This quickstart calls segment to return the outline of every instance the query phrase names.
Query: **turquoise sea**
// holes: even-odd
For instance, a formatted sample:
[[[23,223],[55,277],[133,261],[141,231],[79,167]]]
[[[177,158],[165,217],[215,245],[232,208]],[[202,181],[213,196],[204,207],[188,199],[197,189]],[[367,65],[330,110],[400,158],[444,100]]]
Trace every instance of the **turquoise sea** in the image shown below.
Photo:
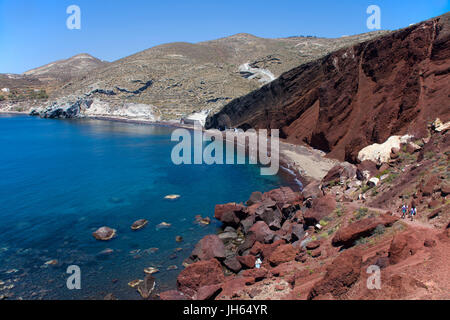
[[[182,261],[188,257],[196,242],[205,235],[217,232],[219,223],[213,219],[215,204],[246,201],[253,191],[266,191],[289,183],[286,176],[261,176],[259,166],[245,165],[174,165],[171,160],[171,152],[176,143],[169,141],[174,128],[94,120],[51,120],[22,116],[0,115],[0,295],[12,299],[102,299],[108,292],[120,299],[141,299],[136,290],[128,286],[128,282],[145,276],[143,269],[152,266],[161,270],[155,275],[158,291],[175,288],[177,274],[182,270]],[[69,290],[66,286],[68,265],[78,265],[81,270],[81,290]],[[103,225],[117,229],[117,237],[108,242],[95,241],[91,233]],[[150,223],[142,230],[135,232],[130,229],[131,224],[137,219],[147,219]],[[201,226],[195,223],[195,215],[213,218],[210,226]],[[173,202],[163,198],[171,193],[182,196]],[[171,228],[157,229],[160,222],[171,223]],[[178,244],[174,238],[179,235],[185,240]],[[49,260],[58,260],[56,265],[45,265]],[[168,266],[178,266],[177,270],[167,271]]]

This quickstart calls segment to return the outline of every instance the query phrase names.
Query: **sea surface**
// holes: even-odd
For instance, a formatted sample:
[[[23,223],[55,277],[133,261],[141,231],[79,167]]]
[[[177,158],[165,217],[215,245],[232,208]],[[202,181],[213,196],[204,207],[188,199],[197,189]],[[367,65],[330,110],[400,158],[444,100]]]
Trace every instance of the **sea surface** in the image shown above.
[[[260,167],[252,165],[173,165],[170,152],[177,143],[171,141],[172,128],[168,127],[93,120],[51,120],[22,116],[0,115],[0,298],[15,299],[103,299],[109,292],[119,299],[141,299],[136,290],[128,286],[128,282],[145,277],[143,269],[152,266],[160,270],[155,276],[158,291],[175,288],[177,275],[182,269],[182,261],[188,257],[197,241],[207,234],[216,233],[220,225],[213,217],[215,204],[246,201],[253,191],[267,191],[288,183],[284,176],[260,176]],[[66,271],[70,265],[79,265],[81,272],[81,290],[69,290],[65,284],[69,276]],[[91,234],[102,225],[117,229],[117,237],[108,242],[96,241]],[[141,231],[131,231],[130,224],[139,219],[147,219],[150,223]],[[213,218],[210,225],[202,226],[195,223],[195,215]],[[173,201],[163,199],[171,193],[182,196],[177,200]],[[157,228],[161,222],[171,223],[170,228]],[[175,241],[176,236],[182,236],[184,240],[180,244]],[[171,266],[176,266],[177,270],[166,270]],[[52,260],[57,260],[55,264],[45,264]]]

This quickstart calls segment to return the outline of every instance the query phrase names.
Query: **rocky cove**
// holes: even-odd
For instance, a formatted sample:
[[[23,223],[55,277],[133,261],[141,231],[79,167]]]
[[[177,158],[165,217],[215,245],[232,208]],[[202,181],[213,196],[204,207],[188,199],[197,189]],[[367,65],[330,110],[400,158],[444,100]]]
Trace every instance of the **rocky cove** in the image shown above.
[[[448,280],[440,284],[429,281],[439,274],[446,278],[445,266],[438,266],[432,273],[425,276],[422,271],[426,264],[416,264],[421,258],[434,266],[448,255],[443,252],[448,251],[450,231],[448,200],[448,165],[444,172],[418,183],[412,201],[421,213],[417,218],[418,222],[401,219],[399,212],[402,203],[409,203],[411,199],[402,193],[402,179],[411,179],[409,171],[419,167],[428,172],[430,162],[423,160],[423,155],[432,149],[447,155],[445,162],[448,164],[448,125],[437,120],[430,129],[431,138],[417,143],[409,142],[407,138],[398,139],[398,146],[392,146],[393,137],[383,145],[374,145],[359,154],[364,159],[359,165],[337,164],[321,180],[311,180],[302,191],[295,191],[287,186],[263,193],[255,191],[245,203],[216,204],[214,216],[222,225],[220,233],[206,236],[197,243],[189,258],[184,261],[185,268],[177,277],[177,289],[158,293],[162,300],[192,300],[303,299],[401,299],[416,297],[426,298],[438,290],[441,298],[448,298]],[[366,284],[371,268],[383,269],[383,290],[372,290]],[[413,274],[399,273],[399,267],[406,270],[417,269]],[[383,149],[389,150],[387,159],[379,156]],[[426,186],[434,184],[433,191],[428,190]],[[415,173],[411,181],[418,181]],[[395,175],[394,182],[390,180],[390,175]]]

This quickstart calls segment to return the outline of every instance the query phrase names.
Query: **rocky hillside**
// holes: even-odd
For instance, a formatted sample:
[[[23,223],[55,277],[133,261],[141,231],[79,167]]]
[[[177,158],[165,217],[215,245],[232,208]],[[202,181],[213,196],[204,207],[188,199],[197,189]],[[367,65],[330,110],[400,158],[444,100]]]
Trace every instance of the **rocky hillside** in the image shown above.
[[[8,91],[0,91],[0,101],[5,101],[3,107],[0,103],[0,109],[7,109],[4,111],[26,111],[33,107],[38,107],[46,104],[49,95],[54,95],[55,90],[59,90],[60,86],[74,78],[84,75],[96,69],[107,65],[108,63],[100,60],[87,54],[80,54],[65,60],[59,60],[38,68],[30,70],[22,74],[0,74],[0,89],[4,89]]]
[[[292,68],[342,47],[374,37],[381,33],[371,33],[358,36],[335,39],[322,39],[297,37],[285,39],[265,39],[246,34],[239,34],[226,38],[194,44],[190,43],[173,43],[157,46],[120,60],[116,61],[96,72],[68,83],[57,92],[57,96],[82,95],[98,90],[95,95],[91,96],[119,107],[125,102],[144,104],[160,109],[163,119],[178,119],[183,115],[204,110],[216,110],[235,98],[247,94],[273,79],[265,75],[271,74],[275,77]]]
[[[449,188],[450,122],[446,124],[437,121],[426,130],[427,137],[419,141],[403,143],[391,151],[391,157],[379,166],[368,160],[356,166],[335,165],[321,181],[312,182],[301,192],[295,192],[289,188],[281,188],[265,193],[255,192],[245,204],[230,203],[215,206],[215,218],[222,222],[222,230],[216,235],[209,235],[200,240],[189,258],[184,261],[185,268],[178,276],[176,290],[161,292],[158,297],[165,300],[198,300],[217,299],[221,300],[310,299],[450,299],[450,270],[448,266],[450,259],[450,231]],[[403,204],[417,207],[417,214],[412,221],[409,215],[402,219],[401,208]],[[380,282],[372,281],[375,269],[380,270]]]
[[[281,136],[293,143],[304,143],[328,153],[331,157],[356,163],[358,153],[362,148],[373,143],[383,143],[389,136],[410,133],[418,137],[425,135],[427,123],[439,117],[444,121],[450,120],[450,74],[450,13],[424,22],[332,53],[324,57],[296,68],[283,74],[276,80],[256,91],[233,101],[207,120],[207,128],[239,127],[244,129],[251,128],[280,128]]]
[[[56,61],[40,67],[24,72],[24,75],[33,77],[45,82],[62,81],[67,81],[73,78],[78,77],[100,67],[106,66],[108,62],[100,60],[88,54],[79,54],[68,59]]]
[[[173,43],[157,46],[106,65],[92,57],[82,55],[29,71],[25,76],[44,81],[59,74],[74,74],[83,66],[99,66],[94,73],[85,73],[47,89],[50,95],[48,104],[39,103],[32,107],[44,110],[49,106],[70,106],[94,103],[96,115],[111,116],[115,113],[127,115],[124,105],[130,104],[143,106],[147,104],[149,110],[156,110],[163,120],[178,119],[185,115],[196,112],[203,114],[207,111],[216,111],[235,98],[246,94],[273,80],[285,72],[299,65],[316,59],[340,48],[345,47],[379,36],[387,32],[375,32],[355,36],[332,39],[309,37],[294,37],[279,39],[266,39],[247,34],[239,34],[225,38],[193,44],[189,43]],[[140,112],[143,118],[147,112]],[[15,109],[13,104],[9,109]]]

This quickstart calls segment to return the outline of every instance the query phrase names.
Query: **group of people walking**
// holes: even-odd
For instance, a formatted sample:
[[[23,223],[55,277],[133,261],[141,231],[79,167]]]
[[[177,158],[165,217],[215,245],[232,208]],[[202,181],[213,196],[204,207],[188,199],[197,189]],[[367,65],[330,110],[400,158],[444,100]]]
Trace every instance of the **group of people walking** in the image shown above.
[[[406,206],[405,203],[402,207],[402,219],[408,218],[407,217],[408,214],[412,222],[417,214],[417,210],[415,204],[411,204],[411,205],[410,209],[407,204]]]

